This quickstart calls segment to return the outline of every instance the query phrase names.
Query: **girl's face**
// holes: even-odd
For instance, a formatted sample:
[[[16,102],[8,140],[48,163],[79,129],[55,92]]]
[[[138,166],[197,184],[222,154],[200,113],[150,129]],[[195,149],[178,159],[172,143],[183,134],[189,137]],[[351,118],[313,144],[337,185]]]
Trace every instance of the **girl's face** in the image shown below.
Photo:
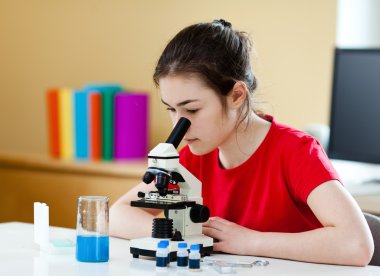
[[[222,103],[214,90],[208,87],[196,76],[183,75],[169,76],[159,79],[160,94],[162,102],[166,105],[174,126],[181,117],[186,117],[191,121],[191,125],[184,138],[184,142],[188,144],[193,154],[202,155],[210,152],[216,148],[234,139],[235,127],[238,114],[237,109],[229,107],[229,99],[227,99],[227,109],[223,111]]]

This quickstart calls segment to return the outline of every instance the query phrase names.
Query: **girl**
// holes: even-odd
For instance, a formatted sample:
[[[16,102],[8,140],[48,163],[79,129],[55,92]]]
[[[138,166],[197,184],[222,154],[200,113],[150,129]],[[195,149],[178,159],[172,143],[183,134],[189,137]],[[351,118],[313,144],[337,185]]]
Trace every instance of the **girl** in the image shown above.
[[[160,91],[162,103],[166,105],[174,125],[180,117],[187,117],[192,123],[184,138],[186,145],[180,152],[180,162],[203,183],[202,193],[204,204],[210,208],[211,218],[203,226],[203,233],[215,239],[214,250],[235,254],[263,256],[321,263],[363,266],[369,264],[374,248],[372,236],[362,213],[355,201],[343,187],[337,174],[319,143],[312,137],[302,132],[279,123],[271,116],[259,114],[255,109],[253,98],[257,83],[251,68],[249,55],[251,43],[246,34],[233,29],[230,23],[223,20],[217,20],[211,23],[195,24],[180,31],[169,43],[159,59],[154,75],[154,80]],[[153,187],[141,183],[123,196],[112,206],[110,214],[110,235],[126,238],[150,236],[152,218],[158,215],[159,210],[135,208],[129,206],[130,200],[137,200],[137,191],[149,191]]]

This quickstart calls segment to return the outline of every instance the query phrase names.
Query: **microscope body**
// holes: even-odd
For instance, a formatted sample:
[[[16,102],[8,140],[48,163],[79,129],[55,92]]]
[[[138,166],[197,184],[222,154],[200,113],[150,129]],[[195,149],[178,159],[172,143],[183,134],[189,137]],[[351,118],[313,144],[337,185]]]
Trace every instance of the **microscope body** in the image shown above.
[[[203,201],[201,194],[202,189],[201,182],[179,163],[179,155],[174,145],[170,143],[161,143],[148,153],[148,168],[142,180],[148,184],[154,181],[157,191],[152,191],[148,193],[139,193],[140,200],[132,201],[131,206],[138,207],[160,209],[164,210],[165,218],[157,218],[153,220],[152,237],[149,237],[131,240],[130,246],[130,250],[134,258],[138,258],[141,255],[154,257],[156,252],[157,244],[159,241],[165,239],[169,241],[170,261],[175,259],[179,241],[183,241],[189,244],[200,244],[201,254],[207,255],[212,252],[213,244],[213,239],[202,234],[202,223],[207,221],[210,213],[207,207],[202,205]]]

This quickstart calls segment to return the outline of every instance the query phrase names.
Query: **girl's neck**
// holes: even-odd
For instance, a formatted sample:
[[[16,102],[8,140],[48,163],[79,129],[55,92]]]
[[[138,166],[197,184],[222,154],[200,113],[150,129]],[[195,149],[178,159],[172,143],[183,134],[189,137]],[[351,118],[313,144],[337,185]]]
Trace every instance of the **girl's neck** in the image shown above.
[[[252,112],[252,114],[243,121],[239,126],[231,135],[227,141],[219,146],[219,159],[220,163],[223,168],[228,169],[234,168],[240,165],[250,158],[258,148],[265,138],[270,128],[271,123],[260,117]]]

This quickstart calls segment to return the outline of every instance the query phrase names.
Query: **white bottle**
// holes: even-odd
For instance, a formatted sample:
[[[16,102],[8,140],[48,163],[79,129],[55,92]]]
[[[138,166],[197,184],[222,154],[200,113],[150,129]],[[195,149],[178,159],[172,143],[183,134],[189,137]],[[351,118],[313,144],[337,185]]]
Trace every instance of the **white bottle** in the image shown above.
[[[189,263],[189,271],[193,272],[197,272],[200,271],[200,260],[201,256],[199,251],[200,249],[200,245],[198,244],[194,244],[190,246]]]
[[[179,243],[178,242],[177,260],[177,268],[181,269],[186,268],[188,267],[189,254],[187,250],[187,243],[183,242]]]
[[[166,241],[161,241],[157,244],[156,257],[156,269],[159,270],[164,270],[168,268],[169,260],[168,262],[169,258],[168,242]]]

